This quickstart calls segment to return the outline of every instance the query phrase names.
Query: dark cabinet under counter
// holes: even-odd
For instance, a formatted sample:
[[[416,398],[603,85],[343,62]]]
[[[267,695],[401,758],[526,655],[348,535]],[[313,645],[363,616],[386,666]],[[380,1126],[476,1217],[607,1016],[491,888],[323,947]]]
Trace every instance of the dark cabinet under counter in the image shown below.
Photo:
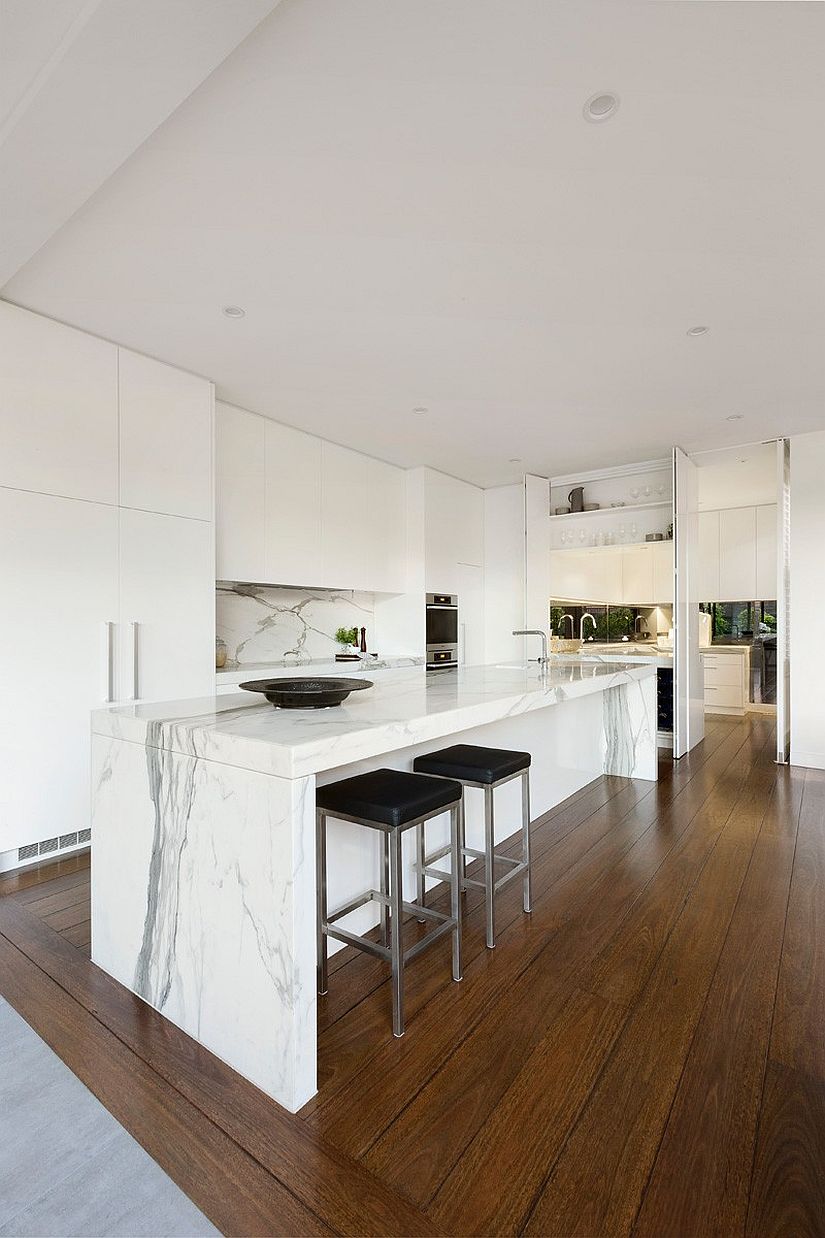
[[[673,669],[659,667],[657,671],[657,727],[659,731],[673,733]]]

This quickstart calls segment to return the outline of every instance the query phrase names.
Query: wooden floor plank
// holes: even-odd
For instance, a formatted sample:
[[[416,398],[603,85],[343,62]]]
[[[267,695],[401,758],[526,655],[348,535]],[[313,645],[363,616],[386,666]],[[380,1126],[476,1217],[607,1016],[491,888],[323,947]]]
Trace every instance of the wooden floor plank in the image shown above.
[[[808,769],[803,790],[796,853],[780,971],[770,1053],[771,1059],[825,1084],[825,917],[822,910],[825,905],[825,772]]]
[[[652,973],[526,1225],[525,1234],[629,1234],[655,1156],[688,1049],[704,1002],[748,865],[751,849],[740,841],[728,842],[723,837],[715,848]]]
[[[449,1234],[516,1235],[526,1219],[547,1166],[552,1165],[568,1132],[586,1099],[625,1015],[620,1008],[594,995],[574,990],[563,1010],[529,1058],[493,1114],[452,1169],[428,1209],[429,1215]]]
[[[746,1233],[751,1238],[821,1238],[825,1232],[825,1086],[779,1064],[769,1063],[766,1077],[758,1140],[750,1192],[750,1202]]]
[[[794,839],[763,835],[757,842],[703,1014],[684,1071],[634,1232],[652,1238],[665,1233],[694,1234],[742,1234],[747,1214],[751,1174],[794,849]]]

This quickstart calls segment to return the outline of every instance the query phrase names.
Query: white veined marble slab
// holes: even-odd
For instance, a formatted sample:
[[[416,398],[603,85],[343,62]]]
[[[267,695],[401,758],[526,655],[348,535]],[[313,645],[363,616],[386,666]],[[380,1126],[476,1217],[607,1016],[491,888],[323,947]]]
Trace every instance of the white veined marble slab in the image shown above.
[[[536,666],[483,666],[431,673],[420,668],[386,673],[368,690],[352,694],[341,706],[326,710],[277,710],[256,696],[242,693],[178,702],[129,705],[94,711],[92,725],[94,733],[287,778],[298,778],[500,720],[655,676],[655,666],[616,662],[558,661],[541,670]]]

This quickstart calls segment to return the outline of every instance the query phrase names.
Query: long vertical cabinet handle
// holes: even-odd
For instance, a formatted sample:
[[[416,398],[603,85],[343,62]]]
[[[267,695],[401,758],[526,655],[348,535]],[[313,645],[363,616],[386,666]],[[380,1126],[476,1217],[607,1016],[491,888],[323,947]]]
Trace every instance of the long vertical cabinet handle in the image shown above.
[[[132,688],[130,699],[135,700],[139,699],[140,693],[139,658],[139,626],[138,622],[134,621],[130,623],[132,643]]]
[[[101,623],[102,641],[102,694],[104,703],[113,703],[114,699],[114,623],[110,621],[105,621]]]

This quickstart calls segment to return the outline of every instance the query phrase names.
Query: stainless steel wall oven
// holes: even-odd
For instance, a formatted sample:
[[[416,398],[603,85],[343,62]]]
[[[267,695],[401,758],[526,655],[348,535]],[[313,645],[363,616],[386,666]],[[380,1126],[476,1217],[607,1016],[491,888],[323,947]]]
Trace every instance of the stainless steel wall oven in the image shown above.
[[[457,667],[459,655],[458,595],[430,593],[426,595],[426,664],[428,669],[435,669],[441,667]]]

